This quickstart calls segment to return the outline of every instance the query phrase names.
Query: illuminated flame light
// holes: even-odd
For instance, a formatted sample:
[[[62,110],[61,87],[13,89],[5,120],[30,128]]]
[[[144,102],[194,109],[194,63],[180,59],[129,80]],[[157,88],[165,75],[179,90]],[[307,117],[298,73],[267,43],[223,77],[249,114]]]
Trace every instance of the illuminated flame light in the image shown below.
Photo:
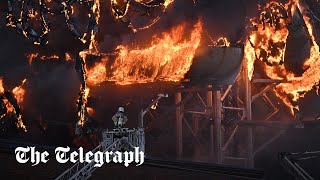
[[[38,57],[39,54],[37,53],[32,53],[28,55],[27,56],[29,64],[30,65],[31,65],[33,60]]]
[[[66,61],[71,61],[72,59],[71,55],[69,53],[65,53],[65,57]]]
[[[16,87],[12,90],[12,92],[17,101],[18,105],[21,107],[22,104],[24,99],[25,91],[23,88],[24,83],[25,85],[26,79],[24,79],[21,85]],[[14,114],[16,113],[14,108],[12,104],[7,100],[9,99],[3,99],[4,102],[6,106],[7,110],[6,114],[5,114],[0,118],[2,118],[8,114]],[[22,129],[25,133],[27,131],[26,127],[23,122],[21,113],[15,118],[17,118],[15,123],[18,129]],[[0,92],[1,94],[4,93],[3,80],[4,79],[0,78]]]
[[[183,36],[185,33],[185,24],[175,27],[168,33],[163,33],[162,38],[155,37],[154,40],[149,47],[145,48],[130,49],[125,46],[118,46],[119,54],[115,61],[111,67],[111,76],[108,77],[104,74],[107,73],[106,68],[106,59],[88,71],[88,83],[93,84],[97,84],[106,81],[112,81],[120,85],[125,85],[137,83],[144,83],[158,81],[172,81],[177,82],[184,78],[184,76],[191,66],[195,52],[200,43],[202,30],[202,25],[200,20],[194,27],[191,33],[190,38],[186,40]]]
[[[83,102],[80,108],[82,109],[79,112],[78,110],[78,115],[79,119],[77,123],[79,126],[83,127],[84,123],[85,125],[86,119],[86,114],[84,113],[88,112],[88,108],[86,107],[87,103],[87,100],[89,96],[90,89],[89,88],[85,88],[83,92],[81,89],[81,93],[84,93],[82,99]],[[92,112],[91,110],[90,112]]]
[[[93,116],[94,114],[94,109],[90,107],[87,107],[87,111],[89,115],[89,116]]]
[[[23,101],[24,97],[25,91],[23,87],[24,83],[25,85],[26,79],[25,79],[23,80],[21,85],[16,87],[12,90],[12,92],[17,100],[18,104],[21,105]]]
[[[175,1],[173,0],[166,0],[164,3],[165,8],[166,8]]]
[[[99,24],[100,16],[100,0],[94,0],[93,11],[95,15],[95,19],[98,24]],[[97,51],[96,47],[97,43],[95,39],[95,33],[93,30],[91,33],[91,37],[90,41],[89,50],[93,51],[91,50],[93,50]]]
[[[87,82],[90,84],[96,85],[106,80],[107,73],[106,66],[106,59],[103,59],[102,62],[99,62],[95,63],[94,67],[89,70],[88,70],[87,74],[88,72]]]
[[[55,59],[59,59],[61,58],[57,55],[52,55],[50,56],[41,56],[40,59],[43,60],[48,60]]]
[[[293,1],[286,5],[285,5],[287,12],[294,12],[296,7],[301,11],[310,36],[311,36],[312,44],[310,51],[310,57],[305,60],[304,67],[306,69],[302,76],[297,77],[293,73],[286,71],[286,70],[283,64],[284,60],[285,48],[288,32],[285,21],[280,21],[281,27],[277,30],[267,24],[263,28],[262,24],[258,24],[258,31],[254,31],[250,34],[249,39],[246,43],[245,48],[245,57],[248,62],[249,76],[251,79],[254,69],[254,62],[256,59],[267,62],[264,66],[266,75],[272,79],[284,80],[285,82],[280,84],[274,88],[277,96],[282,99],[285,104],[290,108],[292,114],[294,114],[294,108],[299,109],[299,107],[295,103],[308,92],[312,90],[314,86],[318,84],[320,79],[320,74],[319,70],[320,66],[320,58],[319,47],[315,40],[312,27],[309,19],[306,14],[306,9],[301,5],[299,1]],[[264,59],[260,54],[267,53],[268,60]],[[272,53],[271,49],[275,47],[277,50],[276,54]],[[293,8],[289,9],[289,4],[294,4]],[[280,43],[284,44],[281,46],[274,46]],[[272,2],[266,6],[268,7],[271,3],[278,3],[276,2]]]
[[[158,102],[155,103],[155,104],[151,106],[152,111],[153,110],[156,110],[158,106]]]
[[[3,80],[0,76],[0,94],[3,94],[4,93]]]
[[[33,61],[37,59],[37,58],[43,61],[50,60],[61,60],[61,57],[57,55],[52,55],[48,56],[44,55],[40,56],[39,53],[33,53],[29,54],[26,56],[28,60],[29,64],[30,65],[31,65]],[[65,53],[65,61],[71,61],[73,59],[71,55],[69,53]]]
[[[210,37],[212,36],[209,36],[213,46],[216,47],[230,47],[230,43],[226,37],[221,37],[217,39],[219,40],[215,41]]]

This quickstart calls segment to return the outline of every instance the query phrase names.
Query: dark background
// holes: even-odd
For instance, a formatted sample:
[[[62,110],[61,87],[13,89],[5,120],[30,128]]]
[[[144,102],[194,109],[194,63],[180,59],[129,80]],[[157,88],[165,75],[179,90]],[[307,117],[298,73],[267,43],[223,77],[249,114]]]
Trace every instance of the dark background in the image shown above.
[[[73,37],[66,25],[63,16],[51,17],[52,27],[48,46],[44,47],[36,46],[30,41],[17,34],[15,30],[5,26],[5,19],[6,3],[1,1],[0,8],[0,76],[4,77],[5,89],[11,89],[20,84],[23,79],[27,77],[25,100],[23,106],[23,113],[28,129],[26,134],[18,134],[13,131],[1,135],[1,139],[7,139],[51,146],[64,146],[69,145],[74,146],[73,128],[76,121],[76,101],[80,85],[74,66],[74,61],[59,60],[35,62],[30,65],[26,56],[30,53],[35,52],[45,55],[57,54],[63,56],[65,52],[69,52],[74,58],[79,51],[87,48],[88,44],[83,45]],[[208,43],[208,34],[214,38],[226,36],[232,41],[236,41],[246,34],[244,28],[245,16],[252,17],[257,15],[257,0],[198,0],[196,7],[191,0],[175,0],[174,4],[163,14],[161,20],[151,28],[134,34],[123,22],[115,21],[110,14],[108,1],[102,2],[102,14],[97,37],[99,52],[113,52],[116,46],[122,44],[132,44],[141,46],[148,45],[154,34],[159,34],[183,22],[195,23],[200,17],[204,24],[203,43]],[[146,105],[159,93],[169,93],[170,98],[161,101],[165,107],[175,104],[173,97],[177,84],[171,83],[151,83],[141,85],[119,86],[107,84],[91,88],[91,97],[90,102],[95,110],[94,117],[100,128],[111,128],[111,118],[119,106],[126,106],[129,122],[128,127],[137,127],[137,119],[139,110]],[[287,175],[282,169],[277,160],[277,153],[282,151],[293,152],[320,150],[319,128],[306,129],[291,129],[256,156],[256,167],[264,169],[267,175],[267,179],[289,179]],[[11,177],[26,179],[43,178],[47,176],[54,177],[67,168],[56,164],[51,164],[46,167],[31,168],[29,164],[23,165],[16,165],[13,154],[3,153],[0,159],[7,168],[1,168],[0,172]],[[175,132],[163,130],[167,129],[172,130],[174,119],[173,115],[173,119],[169,118],[155,124],[152,131],[148,132],[146,150],[153,152],[158,152],[154,149],[161,149],[162,153],[158,156],[167,156],[167,158],[174,158],[174,144],[172,136]],[[308,116],[314,116],[319,113],[319,97],[313,92],[307,94],[302,102],[304,113]],[[320,166],[319,161],[313,161],[305,166],[309,168],[315,176],[320,177],[318,170]],[[147,19],[139,19],[138,15],[132,21],[138,24],[148,23]],[[56,167],[57,174],[37,173],[41,171],[45,172],[52,167]],[[44,133],[41,129],[41,121],[47,121],[48,127]],[[151,141],[160,139],[162,143],[157,146]],[[313,6],[315,13],[320,14],[317,8]],[[98,175],[104,176],[101,168]],[[79,16],[79,21],[86,21]],[[155,170],[155,174],[163,173]]]

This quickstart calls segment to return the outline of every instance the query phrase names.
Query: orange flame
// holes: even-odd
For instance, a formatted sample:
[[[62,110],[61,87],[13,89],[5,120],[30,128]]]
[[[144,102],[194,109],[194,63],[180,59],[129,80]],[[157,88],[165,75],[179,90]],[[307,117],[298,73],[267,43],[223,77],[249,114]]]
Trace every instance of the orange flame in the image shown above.
[[[213,44],[209,46],[222,47],[230,47],[230,43],[231,44],[227,38],[226,37],[222,37],[218,38],[215,42],[209,34],[208,34],[210,39],[212,43]]]
[[[4,93],[3,80],[0,76],[0,94]]]
[[[23,80],[21,85],[16,87],[12,90],[12,92],[17,100],[18,104],[21,106],[22,103],[24,99],[25,89],[24,91],[23,85],[25,84],[26,80],[25,78],[24,80]]]
[[[320,67],[320,58],[319,47],[315,40],[312,27],[309,18],[307,17],[305,7],[302,6],[299,1],[293,1],[285,5],[287,13],[292,13],[295,11],[295,7],[300,9],[312,40],[312,46],[310,50],[310,57],[305,61],[304,66],[306,70],[300,77],[296,77],[293,73],[287,71],[282,63],[284,60],[285,49],[287,37],[289,33],[284,20],[281,20],[279,29],[276,30],[268,24],[263,25],[261,24],[257,24],[258,30],[253,32],[249,35],[249,39],[246,43],[245,48],[245,58],[247,59],[249,71],[248,74],[251,79],[254,69],[254,64],[255,60],[263,60],[270,64],[275,65],[275,66],[264,65],[264,69],[267,76],[272,79],[285,80],[285,82],[280,84],[274,88],[276,94],[290,109],[292,114],[294,114],[293,108],[300,108],[292,104],[301,98],[303,98],[306,93],[312,90],[314,86],[318,84],[320,80],[320,73],[318,70]],[[266,8],[272,4],[277,4],[279,3],[274,1],[266,5]],[[267,54],[268,59],[263,59],[261,54]],[[278,44],[283,42],[283,46],[274,46],[274,44]],[[289,10],[289,4],[293,4],[292,8]],[[276,49],[277,53],[271,53]]]
[[[53,55],[49,56],[41,56],[40,59],[43,60],[55,59],[59,59],[61,58],[57,55]]]
[[[71,55],[69,53],[65,53],[65,57],[66,61],[71,61],[72,59]]]
[[[26,81],[26,79],[24,79],[21,85],[16,87],[12,90],[12,92],[17,101],[17,102],[20,107],[22,103],[24,98],[25,91],[22,86],[23,86]],[[19,116],[15,118],[17,118],[15,123],[18,129],[22,129],[25,132],[27,132],[26,126],[24,124],[22,119],[22,115],[20,113]],[[15,113],[15,110],[13,106],[8,100],[9,99],[3,99],[4,102],[6,106],[7,110],[6,114],[3,116],[1,118],[9,114]],[[1,77],[0,79],[0,93],[3,93],[4,91],[3,82]]]
[[[37,53],[32,53],[28,55],[27,56],[29,64],[30,65],[31,65],[33,60],[38,57],[39,54]]]
[[[320,80],[320,74],[319,70],[320,66],[320,56],[319,47],[317,43],[313,34],[313,29],[311,25],[310,20],[306,15],[306,11],[305,7],[301,6],[299,2],[300,1],[296,1],[296,5],[301,11],[303,15],[303,18],[307,26],[310,37],[311,35],[312,45],[310,51],[310,57],[305,61],[304,65],[307,69],[302,75],[301,77],[296,77],[292,74],[287,77],[287,78],[290,83],[283,83],[276,87],[276,91],[283,92],[292,96],[292,100],[296,102],[297,101],[305,96],[306,93],[312,90],[314,86],[318,84]]]
[[[88,82],[92,84],[97,84],[106,81],[113,81],[120,85],[124,85],[136,83],[142,83],[153,82],[158,80],[178,82],[182,79],[191,66],[195,52],[200,43],[202,28],[200,20],[194,27],[189,39],[185,40],[183,36],[185,32],[185,24],[175,27],[168,33],[162,33],[163,38],[154,37],[155,40],[152,42],[150,46],[144,49],[140,48],[134,49],[129,49],[129,47],[123,46],[118,46],[119,54],[115,61],[111,67],[110,77],[106,77],[106,60],[96,64],[96,66],[88,71]]]
[[[94,0],[93,11],[95,15],[95,19],[98,24],[99,24],[100,16],[100,0]],[[95,39],[95,32],[93,31],[92,30],[91,35],[89,49],[90,50],[95,50],[97,51],[96,47],[97,43]]]
[[[88,73],[87,82],[90,84],[96,85],[106,80],[107,73],[106,66],[106,59],[103,59],[102,62],[99,62],[95,63],[94,67],[89,70],[88,69],[87,75]]]

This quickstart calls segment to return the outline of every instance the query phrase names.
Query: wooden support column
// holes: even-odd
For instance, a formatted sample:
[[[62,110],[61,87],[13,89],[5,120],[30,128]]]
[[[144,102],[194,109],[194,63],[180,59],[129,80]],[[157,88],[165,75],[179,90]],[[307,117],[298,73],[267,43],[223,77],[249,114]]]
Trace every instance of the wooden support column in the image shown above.
[[[198,138],[199,126],[199,115],[195,114],[192,120],[192,127],[195,137],[193,138]],[[195,161],[199,160],[200,152],[200,146],[197,145],[197,141],[198,140],[194,139],[194,153],[193,158]]]
[[[183,154],[183,136],[182,132],[183,114],[183,105],[177,106],[182,101],[182,97],[181,92],[177,92],[175,97],[176,111],[176,151],[177,159],[181,159]]]
[[[207,114],[213,122],[214,117],[213,112],[214,114],[213,103],[213,98],[212,85],[208,85],[207,98],[207,103],[206,112]],[[210,124],[210,150],[209,152],[210,160],[213,160],[214,158],[214,125],[212,121]]]
[[[248,64],[247,60],[245,60],[243,73],[245,85],[246,99],[246,103],[245,101],[246,107],[246,118],[248,121],[252,121],[252,102],[251,87],[251,83],[250,78],[248,74],[249,70],[248,67],[247,63]],[[254,167],[253,146],[254,141],[253,140],[253,129],[252,127],[248,127],[248,134],[247,145],[248,143],[247,150],[247,157],[248,159],[247,164],[248,168],[252,168]]]
[[[220,90],[215,90],[214,93],[214,141],[215,157],[216,163],[221,164],[222,162],[222,140],[221,128],[222,112],[221,92]]]

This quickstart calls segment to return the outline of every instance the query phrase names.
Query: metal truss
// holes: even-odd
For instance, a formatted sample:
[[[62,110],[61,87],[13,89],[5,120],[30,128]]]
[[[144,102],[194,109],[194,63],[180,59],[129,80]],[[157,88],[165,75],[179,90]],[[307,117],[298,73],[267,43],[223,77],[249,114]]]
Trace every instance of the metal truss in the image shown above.
[[[300,180],[313,180],[315,179],[298,164],[300,160],[301,161],[311,159],[320,158],[320,151],[315,151],[313,152],[293,153],[289,153],[283,152],[279,153],[278,158],[278,159],[280,162],[280,163],[288,173],[290,173],[295,179]]]
[[[209,160],[218,163],[224,163],[225,160],[240,160],[244,162],[247,167],[254,168],[254,156],[282,135],[287,128],[293,127],[298,122],[294,121],[289,123],[277,121],[270,121],[280,110],[278,104],[274,103],[268,92],[272,90],[277,85],[283,82],[279,80],[265,79],[255,79],[251,80],[248,76],[248,69],[244,61],[241,72],[232,84],[226,85],[217,85],[213,84],[206,87],[181,87],[176,94],[176,150],[178,159],[183,159],[183,124],[185,123],[187,128],[191,133],[194,139],[195,144],[199,147],[203,147],[203,143],[200,143],[199,136],[199,131],[204,129],[199,129],[199,117],[204,117],[210,120],[210,124],[209,152]],[[246,155],[243,157],[230,157],[225,155],[241,127],[246,127],[247,133],[246,137],[247,141]],[[281,129],[261,144],[257,145],[254,136],[254,127],[258,126]],[[271,110],[263,120],[253,120],[252,115],[252,103],[256,100],[261,98],[267,107]],[[232,132],[225,134],[227,114],[233,113],[235,117],[230,122],[235,125],[229,127]],[[251,86],[254,84],[266,85],[262,89],[255,94],[252,94]],[[187,122],[188,113],[192,115],[192,126]],[[229,103],[230,99],[234,103]],[[208,126],[203,127],[208,129]]]

